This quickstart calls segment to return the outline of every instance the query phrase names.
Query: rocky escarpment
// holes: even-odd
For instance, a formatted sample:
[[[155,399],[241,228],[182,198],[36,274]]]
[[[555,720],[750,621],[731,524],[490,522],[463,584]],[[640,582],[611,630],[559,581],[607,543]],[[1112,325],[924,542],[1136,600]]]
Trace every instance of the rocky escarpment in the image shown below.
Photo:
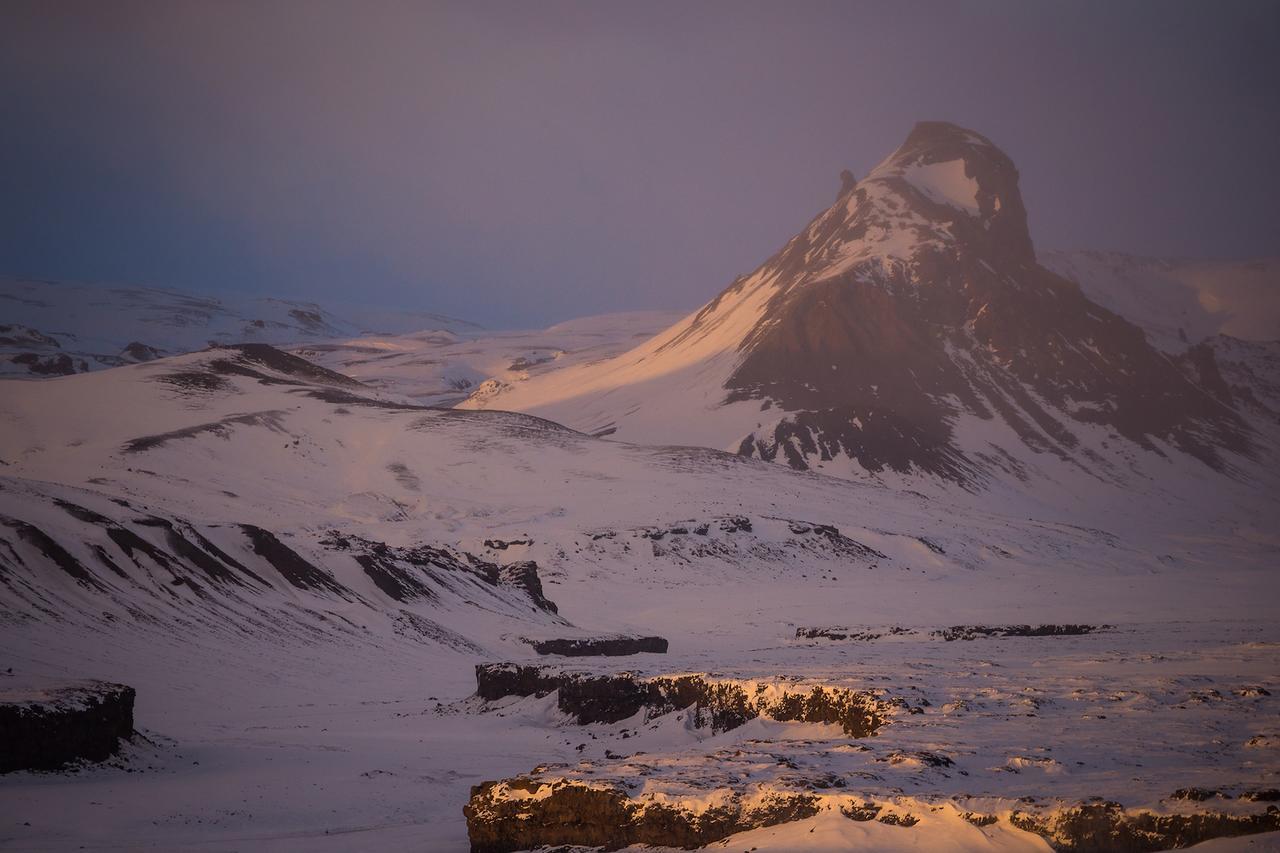
[[[669,645],[667,639],[656,636],[618,636],[600,637],[558,638],[541,640],[525,639],[538,654],[575,657],[594,656],[626,656],[643,653],[666,654]]]
[[[1069,623],[1063,624],[1015,625],[962,625],[946,627],[928,631],[928,639],[945,641],[972,640],[980,638],[1041,637],[1079,636],[1109,630],[1115,626]],[[915,637],[924,629],[893,625],[880,627],[856,626],[828,626],[798,627],[795,632],[796,639],[861,642],[872,642],[883,639]]]
[[[1014,811],[1009,820],[1017,828],[1043,836],[1055,850],[1097,853],[1142,853],[1187,847],[1215,838],[1232,837],[1280,830],[1280,809],[1271,806],[1263,812],[1236,814],[1213,811],[1193,813],[1158,814],[1147,811],[1128,812],[1117,802],[1103,801],[1082,804],[1044,814]]]
[[[907,832],[941,815],[962,820],[974,827],[1009,827],[1042,836],[1054,850],[1099,853],[1137,853],[1186,847],[1212,839],[1280,830],[1280,811],[1275,808],[1247,813],[1211,811],[1160,814],[1146,810],[1128,810],[1115,802],[1051,803],[1031,809],[1021,800],[985,801],[988,808],[978,812],[965,810],[960,802],[896,797],[878,799],[847,792],[764,789],[752,791],[717,790],[681,800],[640,792],[637,786],[614,780],[587,781],[540,774],[484,783],[473,788],[464,812],[473,853],[504,853],[548,845],[578,845],[613,850],[636,844],[691,849],[712,844],[740,832],[802,820],[830,810],[853,822],[875,821]]]
[[[548,632],[566,624],[543,591],[536,564],[528,561],[504,566],[442,544],[391,545],[332,528],[299,535],[246,523],[199,523],[177,516],[160,515],[168,510],[82,491],[37,489],[7,480],[0,487],[6,508],[27,518],[0,513],[0,593],[9,607],[0,609],[0,621],[38,621],[54,607],[62,614],[104,625],[123,619],[187,624],[194,612],[202,624],[221,623],[236,631],[301,631],[348,637],[365,635],[368,626],[356,611],[387,621],[394,634],[434,645],[443,643],[470,654],[483,648],[468,636],[466,623],[446,627],[436,616],[463,608],[512,616],[523,631]],[[63,584],[50,590],[41,586],[55,577]]]
[[[982,637],[1042,637],[1079,636],[1109,629],[1114,626],[1104,625],[1074,624],[1043,624],[1039,625],[1014,625],[992,626],[975,625],[963,626],[952,626],[930,632],[932,636],[948,641],[963,640],[972,640]]]
[[[736,796],[712,807],[696,810],[676,805],[636,802],[623,787],[589,785],[572,782],[543,783],[525,777],[473,786],[469,803],[464,807],[472,853],[507,853],[545,845],[570,844],[614,850],[631,845],[645,845],[688,848],[704,846],[738,832],[802,819],[816,814],[820,807],[815,796],[785,792],[750,802]]]
[[[135,690],[127,685],[99,682],[87,682],[65,685],[0,689],[0,774],[20,770],[54,770],[77,761],[101,761],[117,753],[121,742],[133,736],[133,711]]]
[[[758,716],[784,721],[838,724],[850,738],[873,736],[899,708],[913,709],[905,700],[887,698],[874,691],[819,684],[810,685],[775,681],[740,681],[697,674],[643,675],[628,672],[599,674],[508,663],[476,665],[477,695],[488,702],[510,696],[544,696],[556,691],[558,708],[581,724],[618,722],[643,711],[647,719],[690,708],[693,727],[722,731],[731,730]]]

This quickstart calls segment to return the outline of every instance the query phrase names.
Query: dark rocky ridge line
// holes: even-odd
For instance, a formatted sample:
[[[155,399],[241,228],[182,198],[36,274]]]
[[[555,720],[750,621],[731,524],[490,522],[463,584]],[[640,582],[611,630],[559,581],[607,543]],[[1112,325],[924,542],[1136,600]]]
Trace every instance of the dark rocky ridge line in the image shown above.
[[[390,609],[399,634],[428,641],[448,636],[447,646],[484,651],[480,646],[404,609],[413,604],[451,607],[456,603],[501,612],[545,626],[566,624],[544,593],[537,564],[529,560],[502,566],[453,548],[424,545],[397,548],[334,530],[294,545],[288,536],[249,523],[197,526],[181,518],[165,518],[122,500],[112,500],[113,507],[87,493],[76,498],[97,509],[60,497],[31,492],[30,507],[55,507],[75,522],[69,527],[46,512],[37,515],[42,525],[0,514],[0,590],[13,602],[13,619],[84,617],[92,622],[112,622],[124,611],[150,622],[162,612],[181,621],[198,612],[198,619],[218,622],[230,618],[237,631],[248,630],[246,610],[256,613],[261,625],[302,627],[310,619],[318,620],[326,631],[359,630],[356,624],[330,610],[334,602],[381,609],[379,592],[401,607]],[[74,598],[41,589],[40,579],[53,573],[65,575],[92,595]],[[349,572],[336,577],[334,561],[352,560],[371,586],[357,585]],[[139,608],[138,592],[150,605]],[[294,590],[281,600],[278,592]]]
[[[948,641],[963,640],[967,641],[985,637],[1045,637],[1078,636],[1114,629],[1112,625],[1066,624],[1043,624],[1035,626],[1027,625],[984,626],[979,625],[963,626],[954,626],[930,632],[932,636]]]
[[[558,611],[556,604],[545,596],[536,561],[519,561],[503,565],[487,561],[468,553],[424,545],[397,547],[332,530],[319,543],[330,550],[350,553],[366,574],[381,591],[397,601],[435,598],[433,587],[446,586],[448,574],[474,576],[489,585],[517,589],[527,595],[533,607],[555,615]]]
[[[121,741],[132,737],[135,690],[130,686],[103,682],[87,682],[28,690],[0,689],[0,774],[22,770],[56,770],[78,761],[103,761],[119,751]]]
[[[543,666],[501,663],[476,665],[477,697],[490,702],[510,696],[544,696],[557,692],[557,708],[580,724],[620,722],[644,710],[647,720],[690,708],[693,727],[720,732],[734,729],[755,718],[840,725],[847,736],[857,738],[872,736],[899,709],[916,712],[904,699],[883,697],[880,692],[819,684],[790,686],[777,682],[720,680],[701,674],[646,675],[624,672],[604,675]]]
[[[1159,814],[1148,811],[1128,812],[1120,803],[1108,801],[1086,803],[1048,813],[1014,811],[1009,822],[1017,828],[1043,836],[1055,850],[1076,853],[1155,853],[1162,850],[1184,848],[1213,839],[1280,831],[1280,810],[1270,806],[1263,813],[1233,814],[1210,811],[1186,814]]]
[[[795,634],[796,639],[823,639],[833,641],[841,641],[870,642],[880,639],[885,636],[902,636],[918,634],[917,630],[900,626],[890,626],[883,628],[863,628],[832,626],[825,627],[800,627],[796,629]]]
[[[929,631],[928,637],[949,642],[959,640],[971,641],[979,638],[1048,637],[1080,636],[1113,630],[1115,625],[1059,624],[984,626],[982,625],[952,626]],[[902,626],[869,627],[822,626],[818,627],[798,627],[795,632],[796,639],[822,639],[833,641],[872,642],[887,637],[918,635],[922,629]]]
[[[909,831],[922,819],[910,810],[921,805],[886,800],[878,801],[855,794],[814,793],[780,790],[750,800],[734,792],[714,806],[698,809],[635,798],[624,784],[605,781],[586,783],[570,779],[524,776],[475,785],[464,809],[472,853],[508,853],[549,845],[576,845],[612,850],[637,844],[688,849],[707,846],[741,832],[803,820],[832,807],[853,822],[875,821]],[[1159,814],[1144,810],[1129,811],[1116,802],[1092,802],[1034,808],[1018,803],[1020,807],[1004,813],[961,812],[960,817],[977,827],[991,826],[1005,820],[1015,828],[1041,836],[1055,850],[1076,853],[1142,853],[1186,847],[1216,838],[1233,837],[1280,830],[1280,809],[1244,814],[1209,811],[1191,813]]]
[[[626,656],[644,653],[666,654],[669,644],[666,639],[656,636],[609,636],[604,637],[560,638],[539,640],[531,639],[524,639],[539,655],[555,655],[571,657],[600,656]]]
[[[818,798],[801,794],[781,794],[747,806],[739,798],[697,814],[675,806],[634,803],[624,788],[573,783],[552,784],[550,794],[538,800],[506,797],[508,791],[540,792],[546,783],[519,778],[501,782],[487,782],[472,788],[470,800],[464,808],[472,853],[509,853],[550,845],[578,845],[613,850],[637,844],[694,849],[746,830],[800,820],[818,813]]]

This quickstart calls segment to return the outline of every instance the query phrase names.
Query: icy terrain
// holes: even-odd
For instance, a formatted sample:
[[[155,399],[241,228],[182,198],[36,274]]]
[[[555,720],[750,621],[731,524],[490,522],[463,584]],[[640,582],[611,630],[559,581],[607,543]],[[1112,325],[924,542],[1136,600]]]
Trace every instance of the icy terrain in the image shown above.
[[[329,305],[259,296],[204,295],[164,289],[98,286],[30,279],[0,278],[0,374],[35,377],[83,372],[203,349],[211,344],[254,342],[277,344],[351,337],[370,332],[391,334],[433,329],[449,333],[472,334],[480,329],[473,323],[435,314],[407,311],[393,312],[352,305]]]
[[[1207,842],[1205,850],[1275,849],[1280,843],[1280,467],[1280,364],[1273,263],[1226,264],[1033,251],[1012,162],[985,137],[948,124],[926,123],[860,182],[845,174],[838,199],[771,259],[688,318],[648,311],[586,318],[535,331],[490,332],[434,315],[389,319],[295,302],[213,300],[170,292],[6,282],[0,360],[25,378],[0,380],[0,713],[57,710],[57,685],[97,680],[136,689],[132,739],[63,770],[0,774],[0,849],[521,850],[541,843],[755,850],[1153,850]]]
[[[1206,468],[1231,477],[1274,468],[1278,413],[1272,406],[1278,338],[1275,264],[1160,263],[1085,253],[1036,255],[1012,160],[988,138],[946,122],[921,122],[895,151],[859,182],[846,172],[837,199],[763,264],[670,328],[616,357],[484,387],[460,405],[465,409],[516,409],[593,434],[648,444],[697,444],[822,473],[930,491],[942,487],[981,495],[1010,488],[1036,496],[1061,492],[1064,502],[1091,502],[1098,482],[1129,491],[1186,495],[1185,484]]]
[[[671,312],[637,311],[582,318],[560,323],[543,330],[491,331],[467,334],[433,330],[401,335],[365,335],[354,338],[319,342],[291,348],[292,352],[357,379],[373,387],[405,396],[425,405],[453,405],[473,394],[487,395],[514,383],[571,366],[598,362],[619,354],[671,324],[679,315]]]
[[[648,780],[627,796],[696,804],[816,790],[825,809],[802,821],[740,837],[765,850],[769,832],[822,835],[823,843],[928,849],[940,838],[965,838],[972,849],[1046,849],[1043,837],[1014,825],[1013,811],[1049,814],[1094,795],[1156,813],[1266,814],[1251,792],[1277,787],[1277,715],[1276,532],[1261,506],[1253,520],[1173,501],[1159,513],[1118,502],[1066,509],[992,497],[987,508],[803,472],[711,450],[615,444],[524,415],[430,409],[263,346],[215,350],[43,382],[5,381],[0,399],[0,646],[16,678],[96,678],[135,686],[138,736],[119,760],[69,773],[0,776],[0,847],[7,849],[467,849],[463,810],[476,784],[520,777]],[[557,695],[476,699],[476,663],[556,664],[525,640],[622,632],[667,637],[671,651],[585,664],[590,672],[698,673],[731,682],[838,686],[894,699],[874,736],[854,738],[833,725],[757,718],[718,733],[678,710],[583,726],[559,708]],[[939,628],[1041,623],[1113,626],[1084,636],[943,638]],[[965,810],[998,818],[955,834]],[[1191,787],[1221,792],[1201,801],[1173,797]],[[797,638],[797,629],[844,626],[846,630]],[[892,813],[917,817],[913,826],[878,819]]]

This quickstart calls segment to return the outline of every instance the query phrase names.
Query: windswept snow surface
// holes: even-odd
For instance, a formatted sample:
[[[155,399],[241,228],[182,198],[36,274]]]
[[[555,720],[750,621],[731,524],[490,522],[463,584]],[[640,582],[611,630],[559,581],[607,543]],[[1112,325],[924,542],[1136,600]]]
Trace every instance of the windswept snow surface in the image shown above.
[[[295,353],[382,390],[402,395],[427,405],[452,405],[475,393],[483,394],[572,366],[602,361],[632,347],[678,320],[679,313],[655,311],[635,311],[581,318],[560,323],[543,330],[494,331],[472,334],[458,334],[445,331],[426,331],[403,335],[372,335],[314,343],[291,349]]]
[[[1176,354],[1216,334],[1256,342],[1280,341],[1280,259],[1264,259],[1234,262],[1185,259],[1146,258],[1115,252],[1085,251],[1041,251],[1037,256],[1044,265],[1079,284],[1089,299],[1121,315],[1143,328],[1154,345]]]
[[[620,762],[609,755],[687,769],[654,778],[654,785],[701,784],[703,794],[778,781],[766,768],[722,762],[724,751],[786,753],[804,772],[839,774],[849,791],[881,796],[887,784],[926,797],[1105,797],[1161,805],[1176,788],[1214,785],[1232,793],[1273,784],[1280,771],[1275,558],[1280,539],[1259,519],[1189,516],[1185,507],[1089,513],[995,502],[988,508],[822,476],[696,447],[643,447],[594,438],[527,415],[425,408],[265,348],[209,351],[43,382],[0,382],[0,668],[29,679],[102,678],[136,687],[140,735],[115,764],[68,773],[0,776],[0,849],[465,850],[462,810],[472,786],[549,763]],[[615,667],[722,673],[737,679],[839,679],[843,682],[929,700],[861,743],[827,727],[762,721],[710,737],[675,716],[580,728],[557,710],[555,697],[477,704],[473,668],[479,661],[547,662],[522,637],[586,633],[659,633],[672,652],[606,662]],[[938,640],[928,633],[947,624],[1090,623],[1116,626],[1086,637]],[[795,639],[797,627],[817,625],[915,625],[916,634],[864,644]],[[917,829],[828,821],[812,827],[831,845]],[[893,756],[926,748],[971,773],[944,776]],[[1027,849],[1035,841],[1007,826],[981,833],[991,849]],[[919,825],[920,835],[884,836],[909,845],[947,834],[942,813]],[[518,569],[531,559],[555,613],[538,604]]]
[[[948,161],[913,166],[904,171],[903,175],[907,181],[935,202],[951,205],[972,216],[980,214],[978,199],[979,186],[977,180],[966,174],[966,164],[962,158]]]
[[[0,277],[0,375],[42,376],[83,372],[202,349],[210,345],[250,342],[277,344],[352,337],[368,333],[396,334],[432,330],[461,335],[475,334],[480,328],[471,322],[425,312],[388,312],[357,305],[323,305],[306,301],[222,294],[215,296],[164,289],[96,286],[65,282]]]
[[[1104,523],[1113,513],[1179,506],[1173,515],[1243,520],[1266,529],[1277,519],[1280,374],[1275,342],[1235,342],[1225,335],[1241,329],[1241,307],[1268,287],[1271,265],[1201,266],[1135,262],[1132,276],[1120,260],[1052,255],[1038,265],[1011,160],[990,141],[951,124],[920,123],[898,150],[840,196],[763,265],[663,332],[612,358],[587,361],[482,385],[458,408],[521,411],[594,435],[643,444],[705,446],[842,477],[948,496],[981,507],[1044,506]],[[1252,330],[1280,329],[1268,319],[1269,295]],[[1194,276],[1196,315],[1184,304]],[[1213,314],[1204,305],[1237,305]],[[1187,339],[1171,350],[1181,325]]]

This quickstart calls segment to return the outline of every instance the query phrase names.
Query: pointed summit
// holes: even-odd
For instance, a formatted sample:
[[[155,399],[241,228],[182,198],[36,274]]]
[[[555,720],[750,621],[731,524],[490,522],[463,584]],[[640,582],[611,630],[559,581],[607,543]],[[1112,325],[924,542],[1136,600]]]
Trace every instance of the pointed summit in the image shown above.
[[[709,445],[759,458],[851,476],[930,476],[976,488],[996,477],[1025,478],[1049,457],[1102,478],[1121,478],[1133,472],[1132,452],[1123,442],[1154,451],[1169,447],[1222,471],[1232,456],[1253,454],[1253,435],[1238,413],[1188,380],[1179,366],[1151,347],[1138,328],[1085,298],[1078,287],[1037,264],[1013,161],[985,136],[948,122],[917,123],[902,145],[858,182],[846,171],[839,197],[751,275],[739,278],[703,308],[645,344],[611,360],[555,373],[470,405],[529,411],[589,432],[645,443]]]
[[[841,187],[837,196],[837,201],[852,191],[856,188],[857,182],[855,177],[851,170],[845,169],[840,174]]]
[[[1034,263],[1034,252],[1026,221],[1026,214],[1019,188],[1019,174],[1012,160],[986,136],[951,123],[934,121],[917,123],[901,146],[867,177],[879,181],[915,214],[933,221],[950,223],[949,232],[960,243],[968,243],[984,252],[998,254],[1018,263]]]

